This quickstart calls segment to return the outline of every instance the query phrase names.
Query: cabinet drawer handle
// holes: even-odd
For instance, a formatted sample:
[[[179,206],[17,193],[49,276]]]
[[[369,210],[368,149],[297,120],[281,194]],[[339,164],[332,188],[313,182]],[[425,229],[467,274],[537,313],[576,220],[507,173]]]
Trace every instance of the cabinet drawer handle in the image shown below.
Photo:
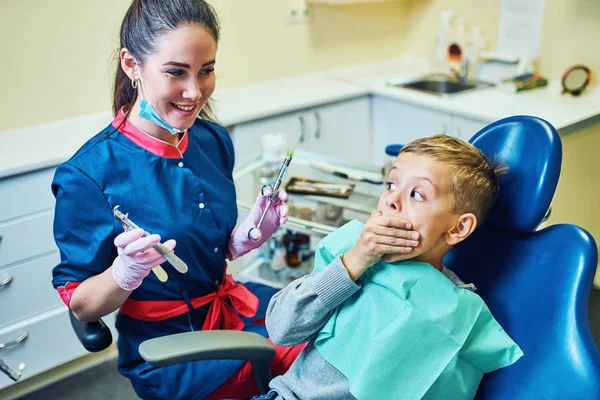
[[[304,143],[305,137],[305,126],[306,124],[303,116],[301,115],[299,116],[300,130],[300,134],[299,141],[300,143]]]
[[[4,278],[1,278],[0,283],[0,288],[6,286],[13,280],[12,276],[9,275]]]
[[[9,342],[4,343],[0,343],[0,350],[11,347],[19,345],[28,338],[29,334],[26,330],[14,340]]]
[[[315,138],[318,139],[321,137],[321,117],[319,112],[317,110],[315,113],[316,125],[316,127]]]

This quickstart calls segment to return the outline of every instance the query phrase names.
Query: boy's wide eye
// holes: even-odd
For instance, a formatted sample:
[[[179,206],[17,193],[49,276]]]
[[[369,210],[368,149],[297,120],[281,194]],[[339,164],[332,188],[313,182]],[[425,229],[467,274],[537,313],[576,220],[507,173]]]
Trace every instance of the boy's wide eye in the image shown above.
[[[394,190],[396,189],[396,185],[392,182],[388,182],[386,183],[387,189],[388,190]]]
[[[413,197],[417,200],[422,201],[424,200],[424,196],[422,195],[418,192],[414,190],[411,193],[411,197]]]

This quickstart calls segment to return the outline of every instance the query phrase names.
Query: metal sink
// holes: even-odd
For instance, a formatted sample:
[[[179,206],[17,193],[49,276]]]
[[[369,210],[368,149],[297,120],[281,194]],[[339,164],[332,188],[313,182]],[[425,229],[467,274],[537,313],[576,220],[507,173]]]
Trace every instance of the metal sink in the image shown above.
[[[407,81],[392,80],[387,82],[389,86],[411,89],[442,96],[446,96],[485,88],[494,87],[493,83],[477,81],[460,81],[453,76],[442,74],[431,74],[418,79],[417,80]]]

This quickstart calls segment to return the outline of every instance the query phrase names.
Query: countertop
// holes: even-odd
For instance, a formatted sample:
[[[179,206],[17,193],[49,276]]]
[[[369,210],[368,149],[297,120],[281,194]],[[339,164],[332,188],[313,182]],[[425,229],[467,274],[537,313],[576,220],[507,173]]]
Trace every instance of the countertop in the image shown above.
[[[421,59],[406,56],[401,58],[375,62],[324,71],[325,77],[362,86],[371,94],[429,108],[483,122],[492,122],[505,117],[524,114],[540,117],[550,122],[562,134],[567,133],[574,125],[600,117],[600,87],[587,88],[580,97],[562,96],[560,81],[551,81],[549,86],[516,94],[508,91],[506,85],[472,91],[449,96],[438,96],[407,89],[388,86],[387,81],[408,81],[429,73],[440,72]]]
[[[410,79],[434,71],[425,61],[406,56],[405,57],[330,69],[304,75],[279,79],[215,91],[213,98],[217,117],[223,125],[228,126],[275,115],[366,95],[377,95],[483,122],[492,122],[504,117],[521,114],[534,115],[548,120],[563,134],[576,130],[582,125],[600,122],[600,87],[590,88],[580,97],[561,96],[558,82],[552,82],[549,87],[518,94],[509,93],[498,87],[443,97],[388,86],[386,82],[391,79]],[[54,166],[66,160],[89,138],[106,126],[111,120],[110,111],[83,116],[62,121],[0,132],[0,178]]]

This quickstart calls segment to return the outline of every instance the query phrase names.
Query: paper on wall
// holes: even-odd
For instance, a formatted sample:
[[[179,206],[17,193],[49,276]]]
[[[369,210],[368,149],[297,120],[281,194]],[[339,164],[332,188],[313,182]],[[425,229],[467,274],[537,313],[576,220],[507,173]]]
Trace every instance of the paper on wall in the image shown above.
[[[502,0],[501,5],[497,43],[497,50],[499,53],[519,56],[525,56],[535,59],[539,58],[541,40],[545,0]]]

